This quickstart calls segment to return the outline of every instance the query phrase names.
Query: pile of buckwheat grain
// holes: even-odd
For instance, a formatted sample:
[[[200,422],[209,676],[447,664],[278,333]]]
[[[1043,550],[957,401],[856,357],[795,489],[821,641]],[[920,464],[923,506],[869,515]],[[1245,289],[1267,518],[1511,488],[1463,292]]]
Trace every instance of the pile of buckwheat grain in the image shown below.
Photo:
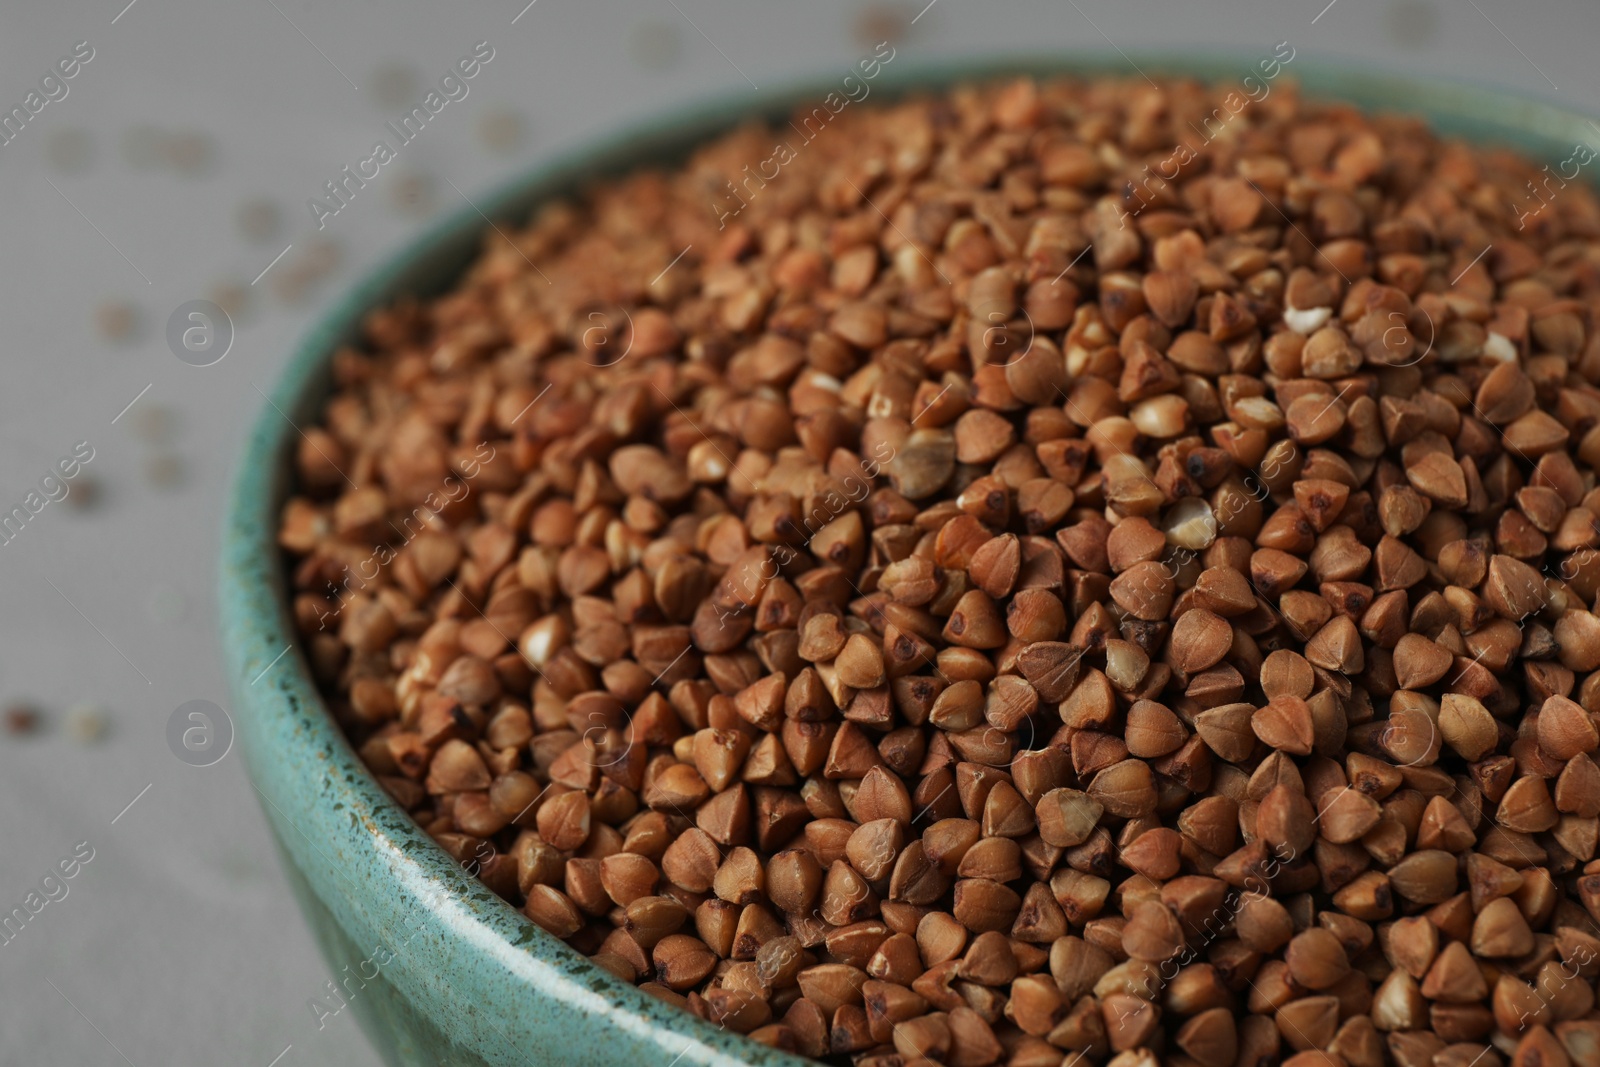
[[[774,133],[750,126],[702,148],[680,170],[639,172],[540,210],[525,230],[488,233],[482,256],[450,294],[373,312],[360,350],[339,351],[324,424],[305,433],[279,539],[292,556],[293,612],[334,712],[379,780],[442,846],[526,916],[625,981],[768,1045],[857,1065],[1327,1065],[1425,1067],[1600,1065],[1600,860],[1600,621],[1590,610],[1600,592],[1600,206],[1578,183],[1529,198],[1536,164],[1437,138],[1417,121],[1309,103],[1285,84],[1217,129],[1214,88],[1137,80],[988,84],[841,115],[767,181],[744,166],[773,156]],[[1173,148],[1215,132],[1174,174]]]

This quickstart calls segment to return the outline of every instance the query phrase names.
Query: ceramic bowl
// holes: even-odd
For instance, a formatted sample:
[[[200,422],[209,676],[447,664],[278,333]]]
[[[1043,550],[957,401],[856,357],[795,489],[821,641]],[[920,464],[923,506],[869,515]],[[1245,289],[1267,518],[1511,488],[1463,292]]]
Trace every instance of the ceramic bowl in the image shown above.
[[[838,85],[833,79],[756,97],[742,91],[727,100],[642,125],[525,176],[440,223],[341,298],[299,344],[248,440],[230,497],[219,581],[223,638],[242,750],[297,898],[327,957],[332,978],[344,982],[349,1005],[389,1064],[464,1067],[627,1064],[666,1067],[736,1063],[796,1067],[808,1062],[719,1030],[614,978],[532,923],[457,866],[393,801],[366,770],[327,711],[298,647],[288,611],[284,564],[274,539],[299,426],[313,424],[328,388],[328,359],[336,347],[355,338],[363,314],[402,295],[427,295],[444,290],[474,256],[488,219],[522,220],[534,206],[596,177],[681,159],[691,147],[753,115],[784,116],[797,104],[818,102]],[[1297,57],[1286,68],[1308,95],[1423,116],[1444,133],[1520,148],[1536,160],[1559,161],[1596,132],[1585,116],[1507,92],[1309,62]],[[1005,73],[1138,75],[1129,67],[1242,85],[1264,54],[1221,58],[1105,55],[1008,60],[913,70],[908,56],[874,84],[879,97]]]

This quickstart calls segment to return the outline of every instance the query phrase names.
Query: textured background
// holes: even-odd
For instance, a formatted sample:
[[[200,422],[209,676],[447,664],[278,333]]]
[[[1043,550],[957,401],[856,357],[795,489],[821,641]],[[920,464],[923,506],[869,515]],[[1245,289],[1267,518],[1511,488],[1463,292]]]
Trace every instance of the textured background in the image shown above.
[[[36,707],[41,728],[27,737],[0,733],[0,914],[18,905],[79,841],[95,856],[0,954],[0,1065],[161,1065],[377,1064],[352,1017],[317,1020],[306,1004],[330,975],[293,907],[236,751],[209,767],[186,766],[169,751],[165,730],[175,707],[195,698],[227,704],[211,602],[221,498],[246,427],[306,322],[358,275],[411,238],[432,213],[454,208],[538,161],[683,102],[843,72],[887,35],[897,41],[897,65],[1016,51],[1219,48],[1264,55],[1286,39],[1301,58],[1357,60],[1387,69],[1464,77],[1600,111],[1600,75],[1588,48],[1600,35],[1600,6],[1569,0],[1522,6],[1503,0],[1252,0],[1242,3],[999,2],[740,4],[702,0],[452,2],[134,0],[18,3],[0,13],[0,105],[9,110],[81,40],[95,56],[0,154],[0,323],[0,511],[10,508],[78,441],[89,441],[95,456],[65,501],[48,505],[0,554],[0,705]],[[463,101],[452,103],[319,233],[305,203],[480,40],[495,50]],[[238,333],[226,358],[204,369],[186,365],[169,352],[164,327],[175,307],[208,298],[232,308]],[[73,736],[87,704],[109,729],[93,744]]]

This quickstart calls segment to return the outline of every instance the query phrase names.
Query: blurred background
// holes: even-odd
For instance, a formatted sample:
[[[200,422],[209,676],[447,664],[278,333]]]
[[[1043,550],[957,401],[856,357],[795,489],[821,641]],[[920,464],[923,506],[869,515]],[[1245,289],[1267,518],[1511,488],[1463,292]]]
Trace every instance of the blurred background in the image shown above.
[[[0,541],[0,916],[25,906],[30,921],[0,933],[0,1065],[377,1065],[351,1013],[320,1018],[307,1004],[334,974],[307,934],[278,867],[255,792],[228,740],[228,690],[217,647],[213,585],[222,502],[244,435],[302,330],[340,292],[438,218],[533,166],[631,123],[707,98],[734,99],[789,82],[841,75],[884,39],[896,46],[895,71],[956,57],[1090,50],[1136,57],[1140,51],[1224,50],[1257,57],[1287,40],[1300,60],[1357,62],[1389,70],[1463,78],[1600,112],[1599,6],[1579,0],[1271,0],[1226,3],[965,0],[757,5],[708,0],[399,2],[290,0],[11,3],[0,17],[0,324],[0,515],[25,506],[21,532]],[[339,213],[318,218],[306,202],[359,160],[475,46],[493,58]],[[199,756],[168,740],[170,722],[189,728],[188,702],[209,701],[209,734]]]

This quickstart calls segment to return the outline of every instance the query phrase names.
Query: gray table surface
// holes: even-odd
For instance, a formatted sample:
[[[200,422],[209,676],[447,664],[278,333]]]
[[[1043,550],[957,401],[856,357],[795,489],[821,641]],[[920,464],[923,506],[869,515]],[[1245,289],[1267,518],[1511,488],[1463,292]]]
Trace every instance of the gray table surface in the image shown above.
[[[743,4],[686,0],[423,3],[155,0],[42,3],[15,0],[0,12],[0,106],[13,108],[82,41],[94,54],[0,151],[0,314],[7,340],[0,372],[0,510],[10,509],[80,440],[95,453],[65,501],[49,503],[0,553],[0,704],[31,703],[43,716],[36,736],[0,736],[0,914],[24,903],[80,841],[94,854],[0,953],[0,1065],[375,1065],[378,1061],[349,1013],[319,1021],[306,1004],[330,975],[292,904],[237,751],[208,768],[184,765],[169,750],[164,731],[175,707],[194,698],[228,704],[211,602],[221,500],[246,427],[305,324],[353,279],[414,235],[432,210],[450,209],[544,158],[678,103],[847,69],[888,31],[898,34],[898,54],[920,62],[965,55],[1074,49],[1228,48],[1266,53],[1285,40],[1303,57],[1354,58],[1394,70],[1468,77],[1583,107],[1600,105],[1599,7],[1572,0],[1517,6],[1509,0],[1305,0],[1229,3],[996,2]],[[480,40],[495,50],[464,99],[453,102],[320,232],[305,203]],[[182,302],[243,298],[229,355],[205,369],[186,365],[169,352],[164,324]],[[67,710],[85,703],[101,707],[110,731],[93,745],[73,739]],[[131,337],[114,321],[132,311]]]

